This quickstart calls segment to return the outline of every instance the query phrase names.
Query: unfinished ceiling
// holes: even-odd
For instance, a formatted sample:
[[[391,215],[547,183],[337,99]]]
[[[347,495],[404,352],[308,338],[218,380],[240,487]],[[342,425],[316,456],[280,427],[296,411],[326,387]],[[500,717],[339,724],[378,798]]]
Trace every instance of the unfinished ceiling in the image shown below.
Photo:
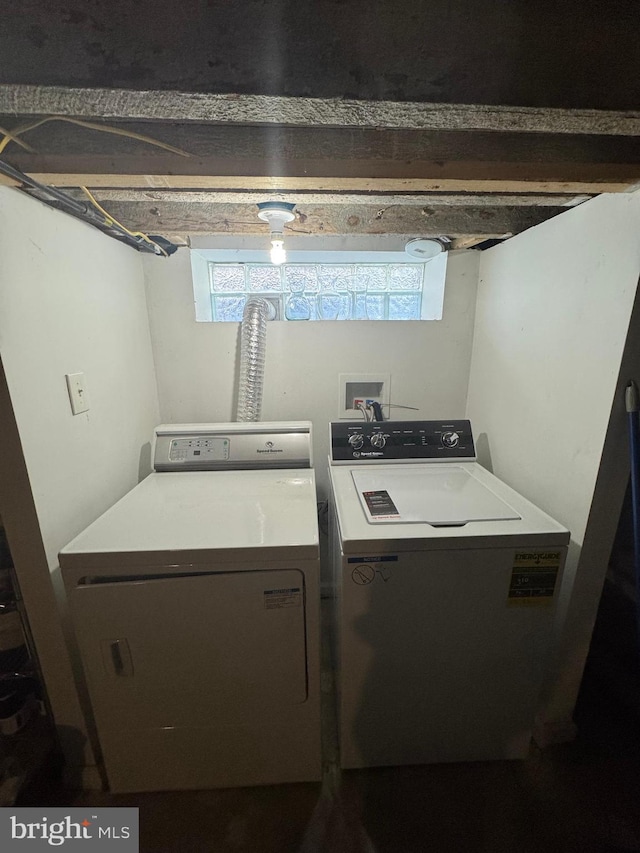
[[[317,0],[314,4],[256,0],[185,4],[68,2],[56,4],[28,0],[5,11],[0,41],[0,127],[5,131],[23,128],[48,115],[72,118],[155,139],[180,151],[66,122],[48,122],[20,136],[6,145],[1,158],[38,179],[62,187],[88,186],[107,211],[132,229],[179,238],[198,233],[264,233],[254,204],[274,197],[296,202],[297,217],[287,230],[301,234],[400,234],[410,236],[448,236],[461,246],[517,233],[601,192],[626,192],[640,183],[640,53],[635,46],[639,16],[635,0],[617,3],[614,17],[599,2],[485,1],[473,9],[468,3]]]

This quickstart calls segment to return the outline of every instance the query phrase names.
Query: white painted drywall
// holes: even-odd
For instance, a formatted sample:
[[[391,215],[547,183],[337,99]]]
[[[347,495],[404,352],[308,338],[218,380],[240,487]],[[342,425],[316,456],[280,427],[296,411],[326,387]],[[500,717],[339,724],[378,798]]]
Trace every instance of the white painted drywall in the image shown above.
[[[86,737],[87,731],[73,681],[69,655],[60,628],[68,630],[57,558],[59,549],[149,473],[149,443],[159,414],[140,255],[79,221],[51,209],[13,189],[0,188],[0,352],[26,464],[37,517],[27,535],[42,538],[42,558],[22,549],[27,532],[2,509],[57,724],[70,736],[74,728]],[[72,416],[64,374],[82,371],[85,375],[91,408],[86,414]],[[57,595],[59,611],[52,605],[51,584]]]
[[[391,374],[391,402],[416,407],[416,411],[392,409],[393,418],[463,417],[466,399],[474,316],[478,253],[453,253],[449,258],[443,317],[442,321],[414,322],[319,322],[315,323],[269,322],[262,420],[312,420],[314,427],[315,468],[321,499],[327,496],[328,423],[339,416],[339,373]],[[185,248],[168,260],[144,257],[150,321],[162,420],[170,423],[235,420],[236,366],[239,325],[227,323],[196,323],[189,253]]]
[[[640,272],[640,195],[603,195],[482,253],[467,412],[479,437],[479,461],[570,529],[572,542],[558,618],[556,648],[545,699],[544,719],[559,726],[570,719],[576,699],[628,473],[622,388],[628,378],[619,374]],[[600,463],[607,436],[617,439],[609,448],[606,466]]]

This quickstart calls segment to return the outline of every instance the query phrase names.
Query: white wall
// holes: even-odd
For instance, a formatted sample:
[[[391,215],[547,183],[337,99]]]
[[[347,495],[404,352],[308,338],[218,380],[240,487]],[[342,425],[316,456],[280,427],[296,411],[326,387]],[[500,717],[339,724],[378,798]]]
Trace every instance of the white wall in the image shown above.
[[[391,410],[394,418],[464,417],[471,348],[477,276],[478,253],[453,253],[449,259],[443,319],[435,322],[369,322],[269,323],[267,330],[267,351],[262,420],[313,420],[316,474],[321,498],[326,496],[327,482],[328,422],[338,417],[339,373],[390,373],[391,403],[417,407],[418,411]],[[237,324],[195,322],[194,303],[188,250],[181,250],[166,263],[150,256],[144,258],[150,321],[162,420],[168,422],[230,421],[235,419],[236,363],[239,328]]]
[[[482,254],[467,413],[479,434],[480,461],[571,530],[572,543],[559,614],[557,643],[543,717],[552,725],[569,720],[575,703],[628,473],[622,390],[629,376],[619,374],[640,272],[640,194],[601,196],[542,224]],[[606,466],[600,462],[608,435]],[[631,369],[631,361],[627,358],[624,370]]]
[[[57,559],[58,550],[131,488],[149,469],[149,441],[159,416],[140,255],[89,227],[12,189],[2,188],[0,192],[0,352],[29,478],[35,513],[20,520],[10,493],[4,492],[2,511],[57,723],[72,742],[74,729],[85,737],[87,732],[73,680],[69,655],[60,630],[68,627]],[[64,374],[84,371],[91,407],[87,414],[71,415]],[[27,550],[27,540],[41,542],[40,556]],[[12,426],[3,420],[1,442]],[[53,606],[52,587],[57,595],[60,613]],[[19,483],[23,499],[29,484]]]
[[[326,496],[327,423],[338,415],[338,375],[343,372],[391,373],[391,401],[418,408],[406,417],[459,417],[468,414],[480,434],[481,462],[571,528],[573,540],[568,580],[577,579],[570,603],[571,582],[566,586],[562,613],[569,612],[547,699],[547,716],[556,720],[571,714],[597,607],[598,595],[625,485],[624,413],[619,392],[630,370],[640,371],[637,336],[624,345],[640,270],[640,196],[599,197],[480,255],[471,251],[450,256],[443,321],[423,323],[269,323],[263,419],[312,419],[315,429],[316,466],[321,496]],[[169,260],[141,256],[84,225],[8,189],[0,189],[0,352],[15,418],[1,382],[0,460],[15,482],[0,490],[0,510],[5,520],[58,724],[66,731],[88,735],[63,634],[67,628],[57,562],[58,550],[148,472],[148,440],[157,421],[223,421],[234,419],[238,326],[195,322],[189,256],[185,249]],[[92,408],[86,415],[71,416],[63,374],[85,372]],[[475,331],[477,264],[482,257]],[[15,462],[20,442],[27,468]],[[145,267],[147,304],[141,277]],[[617,376],[624,355],[625,373]]]

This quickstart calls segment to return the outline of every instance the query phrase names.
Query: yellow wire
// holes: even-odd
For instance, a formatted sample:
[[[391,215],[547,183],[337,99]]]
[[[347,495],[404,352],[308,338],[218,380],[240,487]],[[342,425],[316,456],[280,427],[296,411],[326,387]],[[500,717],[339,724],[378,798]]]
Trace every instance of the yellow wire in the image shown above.
[[[116,225],[131,237],[138,237],[158,249],[165,257],[169,257],[168,253],[157,243],[151,239],[145,234],[141,232],[134,232],[125,227],[102,207],[88,189],[84,186],[79,188],[85,193],[95,208],[96,208],[104,215],[108,222]]]
[[[19,145],[30,153],[34,153],[34,149],[5,128],[0,127],[0,133],[4,134],[4,138],[0,143],[0,153],[2,152],[8,143],[12,141]]]
[[[108,126],[66,117],[50,116],[8,132],[0,127],[0,133],[4,133],[4,138],[0,142],[0,155],[11,141],[31,152],[35,150],[18,138],[20,135],[51,121],[63,121],[91,129],[139,140],[189,158],[189,153],[144,135]],[[104,209],[86,187],[79,187],[89,199],[94,207],[101,212],[108,222],[115,224],[126,233],[133,237],[138,237],[154,247],[166,257],[170,257],[165,249],[142,232],[134,232],[129,230]]]
[[[0,144],[0,154],[10,141],[18,142],[17,137],[51,121],[60,121],[95,130],[141,141],[185,157],[191,157],[190,153],[142,134],[110,126],[62,116],[49,116],[14,129],[9,133],[0,130],[5,133],[5,137]]]

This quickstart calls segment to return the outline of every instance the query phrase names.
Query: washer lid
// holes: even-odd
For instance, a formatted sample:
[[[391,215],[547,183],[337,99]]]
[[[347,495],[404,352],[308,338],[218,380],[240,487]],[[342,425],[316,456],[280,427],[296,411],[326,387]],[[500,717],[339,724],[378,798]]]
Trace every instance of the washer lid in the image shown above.
[[[466,470],[449,464],[440,466],[424,466],[420,472],[394,469],[362,470],[352,470],[352,478],[367,520],[370,524],[417,523],[427,523],[434,526],[461,526],[471,522],[519,520],[522,516]]]

